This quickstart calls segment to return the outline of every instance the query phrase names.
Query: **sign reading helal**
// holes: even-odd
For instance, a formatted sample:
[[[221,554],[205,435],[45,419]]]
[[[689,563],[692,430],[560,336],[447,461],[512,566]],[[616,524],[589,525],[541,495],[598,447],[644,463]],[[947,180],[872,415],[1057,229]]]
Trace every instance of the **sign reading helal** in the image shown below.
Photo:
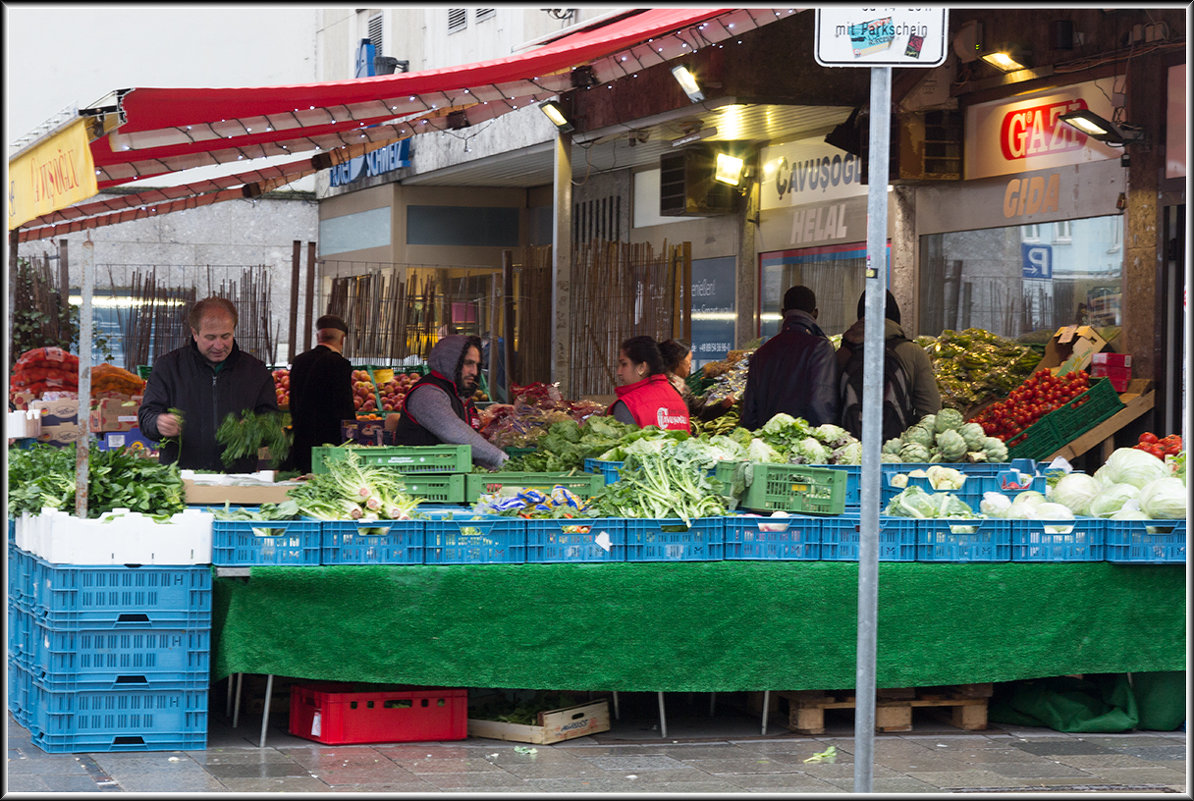
[[[820,65],[834,67],[936,67],[944,63],[946,56],[945,44],[948,12],[946,8],[858,8],[830,6],[816,9],[816,35],[815,58]]]

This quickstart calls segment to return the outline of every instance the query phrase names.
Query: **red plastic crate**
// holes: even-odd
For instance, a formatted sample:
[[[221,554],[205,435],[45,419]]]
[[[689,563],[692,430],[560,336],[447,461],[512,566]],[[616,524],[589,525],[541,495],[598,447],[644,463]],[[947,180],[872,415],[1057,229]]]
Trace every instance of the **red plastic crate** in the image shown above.
[[[337,682],[306,683],[291,686],[289,728],[290,734],[328,744],[338,744],[462,740],[467,737],[467,688],[420,687],[405,685],[365,685]]]

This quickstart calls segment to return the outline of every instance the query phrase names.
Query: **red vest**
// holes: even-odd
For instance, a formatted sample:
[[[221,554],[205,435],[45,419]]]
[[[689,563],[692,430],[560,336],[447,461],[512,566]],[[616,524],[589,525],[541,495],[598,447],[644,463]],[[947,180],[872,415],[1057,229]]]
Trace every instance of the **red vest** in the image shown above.
[[[687,406],[684,400],[670,383],[665,374],[655,374],[629,385],[616,387],[615,390],[619,400],[625,404],[640,428],[652,425],[662,429],[691,431]]]

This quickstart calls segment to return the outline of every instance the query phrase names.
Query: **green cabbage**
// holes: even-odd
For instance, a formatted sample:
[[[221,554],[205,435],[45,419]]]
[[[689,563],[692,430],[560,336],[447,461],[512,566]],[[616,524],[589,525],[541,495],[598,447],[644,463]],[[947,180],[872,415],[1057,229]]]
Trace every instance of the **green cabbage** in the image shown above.
[[[892,498],[883,513],[890,516],[921,518],[972,518],[976,516],[971,508],[952,493],[944,492],[930,494],[918,486],[909,486]]]
[[[1112,484],[1105,487],[1101,485],[1100,493],[1090,502],[1089,513],[1092,516],[1105,518],[1112,517],[1123,508],[1124,504],[1138,495],[1139,490],[1134,486],[1127,484]]]
[[[789,461],[796,464],[827,464],[829,459],[829,451],[819,441],[812,437],[805,437],[797,442],[791,453]]]
[[[1145,451],[1134,448],[1117,448],[1108,458],[1103,466],[1096,471],[1095,478],[1105,485],[1121,483],[1130,484],[1141,489],[1152,480],[1163,477],[1166,473],[1165,465],[1162,460]]]
[[[923,446],[926,451],[935,445],[934,433],[932,430],[918,424],[910,427],[902,433],[900,438],[907,444],[917,444]],[[911,461],[906,458],[905,461]]]
[[[968,451],[979,451],[983,449],[985,443],[986,435],[984,430],[980,424],[976,423],[966,423],[958,429],[958,433],[962,436]]]
[[[994,437],[987,437],[984,442],[984,450],[987,462],[1004,462],[1008,461],[1008,451],[1004,442]]]
[[[936,443],[945,461],[955,462],[960,460],[966,452],[966,444],[961,434],[951,428],[936,434]]]
[[[1167,476],[1153,480],[1141,488],[1138,500],[1140,510],[1151,519],[1184,519],[1187,514],[1186,485],[1180,478]]]
[[[1063,477],[1048,491],[1047,499],[1065,506],[1076,515],[1083,516],[1090,514],[1090,504],[1102,490],[1102,485],[1090,475],[1078,472],[1071,472]]]
[[[960,412],[951,408],[943,408],[936,413],[933,429],[937,434],[942,433],[946,431],[958,429],[965,424],[964,418]]]

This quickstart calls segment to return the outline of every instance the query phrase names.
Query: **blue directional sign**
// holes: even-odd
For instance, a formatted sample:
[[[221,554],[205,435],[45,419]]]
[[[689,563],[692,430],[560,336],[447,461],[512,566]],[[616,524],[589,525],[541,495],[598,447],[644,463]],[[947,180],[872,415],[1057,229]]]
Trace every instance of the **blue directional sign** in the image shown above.
[[[1022,278],[1027,279],[1051,279],[1053,270],[1052,257],[1052,246],[1046,245],[1021,243],[1022,255]]]

